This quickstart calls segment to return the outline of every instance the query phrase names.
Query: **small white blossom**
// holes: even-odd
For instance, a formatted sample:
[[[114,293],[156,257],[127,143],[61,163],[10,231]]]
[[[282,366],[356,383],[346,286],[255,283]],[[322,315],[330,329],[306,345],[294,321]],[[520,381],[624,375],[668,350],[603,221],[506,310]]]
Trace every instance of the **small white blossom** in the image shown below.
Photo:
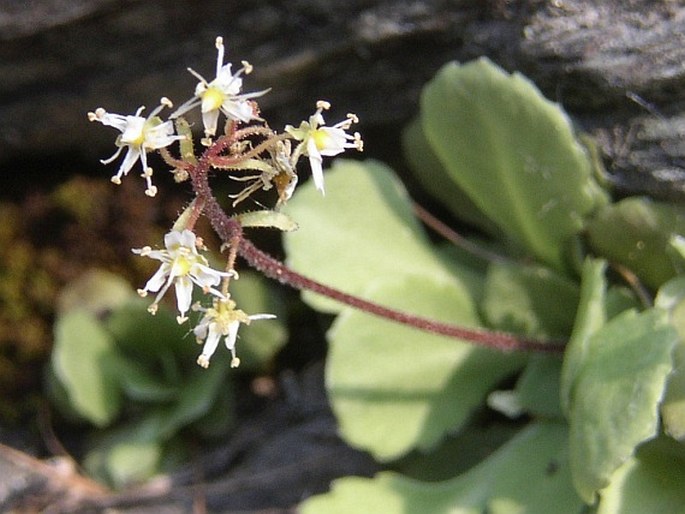
[[[194,333],[199,344],[204,344],[202,352],[196,361],[201,367],[208,368],[211,357],[217,349],[220,338],[224,336],[224,341],[232,356],[231,367],[238,367],[241,361],[236,355],[235,347],[240,323],[247,324],[254,320],[275,318],[277,316],[270,314],[261,314],[247,315],[244,311],[235,308],[237,304],[228,298],[216,298],[213,303],[213,307],[205,308],[198,305],[194,306],[194,310],[201,310],[204,314],[200,322],[194,329]]]
[[[174,135],[174,128],[171,121],[164,122],[157,116],[163,107],[172,107],[171,102],[166,98],[162,98],[158,107],[152,111],[147,118],[140,116],[145,107],[141,106],[134,115],[122,115],[109,113],[101,107],[87,114],[90,121],[97,121],[105,125],[114,127],[121,132],[115,143],[118,149],[110,158],[100,161],[104,164],[109,164],[118,158],[123,149],[127,147],[127,152],[117,173],[111,179],[115,184],[120,184],[122,176],[126,175],[140,158],[143,170],[142,175],[147,184],[146,195],[155,196],[157,189],[152,183],[151,179],[153,171],[147,164],[146,151],[163,148],[178,140],[183,139],[182,136]]]
[[[216,77],[210,82],[192,69],[187,69],[200,81],[196,86],[194,96],[178,108],[170,117],[175,118],[200,105],[206,137],[210,137],[216,135],[219,113],[222,112],[228,119],[246,123],[252,120],[259,119],[252,104],[249,100],[263,95],[267,90],[257,92],[241,94],[242,82],[241,74],[250,74],[252,67],[248,62],[242,60],[242,67],[233,75],[230,63],[223,65],[224,53],[224,46],[222,37],[217,37],[215,45],[218,51],[216,66]]]
[[[363,142],[358,131],[352,135],[347,133],[353,123],[358,123],[358,118],[353,114],[348,114],[346,119],[330,127],[325,126],[325,121],[321,112],[330,108],[330,103],[323,101],[317,101],[317,111],[310,117],[308,122],[303,121],[298,128],[288,125],[284,130],[297,140],[302,141],[301,145],[298,149],[301,154],[308,156],[314,182],[317,189],[324,195],[324,182],[322,166],[323,156],[336,156],[348,148],[355,148],[359,151],[363,151]]]
[[[234,199],[233,204],[234,207],[260,189],[266,191],[275,186],[278,193],[278,199],[275,207],[276,211],[283,206],[291,197],[298,182],[298,178],[295,169],[295,161],[292,155],[291,140],[277,141],[276,145],[268,148],[269,159],[252,159],[242,162],[239,169],[261,171],[258,175],[229,176],[236,181],[249,183],[243,190],[236,194],[228,195]]]
[[[161,266],[157,271],[148,281],[144,288],[137,291],[142,296],[146,296],[149,292],[158,293],[153,303],[148,309],[151,313],[155,313],[160,300],[173,283],[175,289],[178,310],[180,314],[177,318],[178,323],[182,323],[187,319],[185,315],[191,306],[193,284],[197,285],[206,293],[210,293],[218,297],[223,297],[222,293],[214,288],[226,277],[234,276],[234,272],[223,272],[215,270],[209,267],[207,259],[197,252],[198,242],[195,234],[189,230],[177,231],[173,230],[164,236],[165,250],[152,250],[149,246],[139,249],[132,249],[134,253],[162,261]]]

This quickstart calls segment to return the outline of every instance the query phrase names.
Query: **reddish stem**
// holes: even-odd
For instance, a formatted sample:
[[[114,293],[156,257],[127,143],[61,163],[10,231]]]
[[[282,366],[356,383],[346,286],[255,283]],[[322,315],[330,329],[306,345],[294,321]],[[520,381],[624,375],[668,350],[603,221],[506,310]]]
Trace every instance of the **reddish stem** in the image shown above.
[[[510,334],[454,325],[418,316],[389,308],[341,291],[304,276],[289,268],[283,263],[259,249],[250,241],[243,237],[242,228],[237,220],[228,216],[213,195],[207,178],[211,162],[222,149],[217,150],[216,145],[207,149],[197,164],[189,172],[194,190],[200,202],[204,204],[204,212],[212,226],[224,243],[237,244],[238,254],[246,260],[248,264],[268,277],[300,290],[309,290],[368,313],[421,330],[462,340],[493,349],[504,351],[530,351],[548,353],[559,353],[564,351],[564,343],[554,342],[544,342]],[[216,141],[224,140],[220,146],[225,147],[227,141],[234,139],[229,136]]]
[[[304,276],[290,269],[283,263],[254,246],[250,240],[243,239],[239,248],[239,254],[253,267],[268,277],[300,290],[309,290],[368,313],[425,331],[467,341],[494,349],[505,351],[515,350],[554,353],[563,352],[564,344],[545,342],[519,337],[511,334],[464,327],[441,322],[389,308],[341,291]]]

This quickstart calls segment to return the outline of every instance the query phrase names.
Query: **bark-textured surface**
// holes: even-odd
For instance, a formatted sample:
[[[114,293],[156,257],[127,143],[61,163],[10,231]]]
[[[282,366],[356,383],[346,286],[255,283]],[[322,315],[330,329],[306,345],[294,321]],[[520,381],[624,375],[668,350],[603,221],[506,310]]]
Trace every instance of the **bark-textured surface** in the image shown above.
[[[596,137],[619,193],[647,193],[659,198],[685,199],[685,7],[682,2],[669,0],[295,0],[257,2],[245,0],[35,0],[23,2],[0,0],[0,160],[4,195],[16,195],[58,180],[66,173],[109,174],[96,160],[112,154],[112,132],[88,123],[85,112],[101,106],[113,112],[132,113],[142,103],[152,108],[163,94],[178,104],[190,97],[196,81],[186,70],[187,66],[213,78],[216,35],[224,36],[229,61],[249,60],[256,69],[246,80],[247,90],[273,89],[259,101],[265,116],[275,128],[307,118],[319,98],[333,102],[331,121],[351,110],[359,115],[368,155],[396,162],[400,153],[400,129],[416,112],[421,88],[447,60],[465,61],[485,55],[509,71],[519,70],[531,78],[550,99],[560,102],[583,130]],[[340,443],[326,408],[293,412],[278,402],[261,417],[244,425],[223,461],[205,464],[206,489],[201,495],[218,512],[292,506],[302,496],[323,488],[334,475],[372,470],[369,463]],[[0,505],[10,506],[31,491],[58,497],[66,490],[74,491],[74,482],[55,480],[55,474],[10,453],[0,452]],[[152,504],[150,512],[185,512],[194,496],[190,477],[179,475],[170,484],[157,484],[129,499],[132,505]],[[101,500],[99,506],[126,504],[125,496]]]
[[[114,112],[133,112],[141,103],[152,107],[163,94],[178,103],[189,97],[196,80],[184,70],[189,66],[211,77],[215,57],[213,42],[216,35],[224,35],[230,60],[248,59],[256,68],[247,81],[249,89],[273,88],[259,103],[274,127],[304,119],[320,97],[333,102],[335,113],[357,112],[366,130],[368,154],[384,156],[397,152],[397,130],[415,113],[420,88],[442,64],[453,59],[465,61],[485,54],[508,70],[520,70],[538,84],[549,98],[561,102],[583,128],[597,137],[621,188],[648,191],[657,196],[680,197],[684,192],[681,110],[685,93],[685,8],[681,2],[648,0],[552,1],[530,0],[298,0],[261,2],[206,0],[200,3],[190,0],[101,0],[95,1],[35,0],[19,8],[12,0],[0,0],[0,106],[0,165],[14,171],[28,161],[42,165],[74,157],[95,168],[95,158],[109,155],[112,135],[88,125],[84,113],[100,105]],[[655,106],[658,116],[639,103]]]

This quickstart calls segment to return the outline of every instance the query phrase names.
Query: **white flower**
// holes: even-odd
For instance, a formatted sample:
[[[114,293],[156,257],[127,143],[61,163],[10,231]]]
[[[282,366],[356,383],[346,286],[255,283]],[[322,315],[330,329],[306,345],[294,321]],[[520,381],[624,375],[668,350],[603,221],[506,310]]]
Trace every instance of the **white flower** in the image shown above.
[[[228,119],[246,123],[259,118],[250,99],[264,95],[268,90],[244,94],[240,94],[242,86],[242,74],[249,74],[253,68],[248,62],[242,61],[242,67],[233,75],[230,63],[223,65],[224,53],[224,46],[222,37],[217,37],[215,45],[218,51],[215,79],[209,82],[192,69],[188,69],[194,76],[200,80],[195,89],[194,97],[179,107],[169,118],[175,118],[200,105],[206,137],[214,136],[216,132],[219,114],[221,111]]]
[[[298,128],[288,125],[284,130],[297,140],[303,142],[295,153],[300,153],[309,157],[312,176],[317,189],[324,195],[324,183],[322,165],[323,156],[334,156],[340,154],[347,148],[355,148],[359,151],[363,151],[363,142],[358,132],[352,135],[347,133],[352,124],[359,122],[355,114],[348,114],[346,119],[330,127],[324,126],[325,122],[321,112],[330,108],[330,103],[323,101],[318,101],[316,105],[317,111],[310,117],[308,122],[303,121]]]
[[[268,147],[269,159],[250,159],[241,163],[237,169],[260,171],[261,174],[236,176],[231,174],[230,178],[239,182],[248,182],[247,186],[239,193],[228,196],[234,198],[233,205],[234,207],[260,189],[266,191],[275,186],[278,193],[278,198],[275,208],[277,210],[284,205],[291,197],[298,182],[298,178],[294,168],[296,158],[292,159],[291,140],[277,141],[275,145]]]
[[[203,311],[204,315],[194,331],[198,344],[204,344],[202,352],[196,361],[201,367],[208,368],[211,357],[217,349],[220,338],[224,337],[225,345],[232,354],[231,367],[238,367],[241,361],[236,355],[235,347],[240,323],[249,324],[254,320],[275,318],[277,316],[270,314],[260,314],[248,315],[241,310],[235,308],[237,304],[228,298],[215,299],[211,308],[204,308],[199,305],[192,307],[196,310]]]
[[[121,184],[121,177],[127,175],[136,162],[140,159],[147,185],[146,192],[149,196],[155,196],[157,189],[152,184],[151,178],[153,170],[147,165],[146,152],[166,147],[175,141],[184,138],[174,134],[174,128],[171,121],[163,122],[157,115],[164,106],[171,107],[172,103],[166,98],[162,98],[158,107],[153,110],[147,118],[139,116],[145,107],[141,106],[134,115],[122,115],[109,113],[101,107],[87,114],[90,121],[97,121],[105,125],[114,127],[121,132],[115,143],[118,148],[114,155],[100,162],[107,165],[117,159],[123,149],[127,147],[127,152],[117,174],[112,177],[112,183]]]
[[[158,293],[153,303],[148,309],[152,314],[156,312],[159,301],[173,283],[177,300],[177,307],[180,313],[176,320],[181,323],[187,319],[185,315],[191,306],[193,284],[197,285],[206,293],[210,293],[219,297],[223,297],[222,293],[213,287],[221,282],[222,278],[234,276],[236,272],[220,272],[209,267],[207,259],[198,253],[195,234],[191,230],[173,231],[166,234],[164,238],[166,250],[152,250],[149,246],[139,249],[132,249],[134,253],[162,261],[160,268],[149,280],[143,289],[137,290],[141,296],[146,296],[148,292]]]

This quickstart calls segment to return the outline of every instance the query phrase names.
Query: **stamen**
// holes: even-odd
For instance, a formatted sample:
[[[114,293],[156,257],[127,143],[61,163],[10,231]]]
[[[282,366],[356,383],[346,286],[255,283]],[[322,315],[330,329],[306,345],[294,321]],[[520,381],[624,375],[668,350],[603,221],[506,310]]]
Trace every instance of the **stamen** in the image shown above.
[[[253,71],[253,67],[248,61],[244,60],[240,62],[242,63],[243,69],[243,70],[246,75],[251,73]]]
[[[205,85],[205,88],[208,84],[208,83],[204,77],[191,68],[188,67],[187,70],[188,71],[194,76],[203,84]]]
[[[354,135],[354,145],[358,151],[362,152],[364,147],[364,143],[359,132],[355,132]]]
[[[220,36],[218,36],[215,41],[215,45],[218,51],[216,69],[216,77],[218,77],[223,64],[224,55],[224,51],[223,38]]]

